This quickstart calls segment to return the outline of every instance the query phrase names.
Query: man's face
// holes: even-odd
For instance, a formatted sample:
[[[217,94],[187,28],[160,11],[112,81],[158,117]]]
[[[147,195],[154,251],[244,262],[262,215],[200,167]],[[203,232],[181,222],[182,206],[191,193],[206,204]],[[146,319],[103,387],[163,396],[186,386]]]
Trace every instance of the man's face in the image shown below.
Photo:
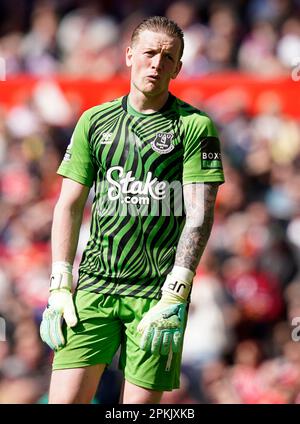
[[[127,48],[126,55],[126,65],[131,68],[131,82],[136,89],[148,96],[156,96],[168,90],[169,83],[171,79],[175,79],[181,68],[180,54],[181,44],[180,40],[176,37],[172,37],[164,33],[159,33],[147,30],[139,34],[138,39],[134,42],[133,46]]]

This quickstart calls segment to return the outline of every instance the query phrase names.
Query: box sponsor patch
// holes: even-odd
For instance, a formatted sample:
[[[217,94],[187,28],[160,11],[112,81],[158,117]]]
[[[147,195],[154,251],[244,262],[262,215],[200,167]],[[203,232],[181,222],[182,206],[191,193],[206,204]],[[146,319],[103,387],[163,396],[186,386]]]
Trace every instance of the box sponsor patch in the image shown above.
[[[208,136],[203,139],[202,138],[200,142],[201,150],[201,165],[202,169],[222,169],[222,164],[219,138],[211,136]]]

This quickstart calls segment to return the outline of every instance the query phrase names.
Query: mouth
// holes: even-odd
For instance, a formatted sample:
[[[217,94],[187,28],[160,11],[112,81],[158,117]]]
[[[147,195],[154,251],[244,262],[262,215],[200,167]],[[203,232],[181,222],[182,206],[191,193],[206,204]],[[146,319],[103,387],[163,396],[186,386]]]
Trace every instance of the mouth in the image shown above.
[[[146,78],[151,81],[154,82],[154,81],[158,81],[160,78],[160,76],[158,75],[148,75]]]

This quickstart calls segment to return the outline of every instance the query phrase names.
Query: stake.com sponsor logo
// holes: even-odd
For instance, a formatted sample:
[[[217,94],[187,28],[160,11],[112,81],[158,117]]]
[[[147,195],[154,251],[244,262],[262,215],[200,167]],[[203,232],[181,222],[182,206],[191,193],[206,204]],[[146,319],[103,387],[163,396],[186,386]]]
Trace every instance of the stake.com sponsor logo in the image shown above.
[[[149,196],[156,200],[160,200],[166,198],[166,191],[167,183],[164,181],[158,181],[157,177],[152,178],[152,173],[148,171],[145,182],[137,180],[132,174],[132,170],[125,173],[123,168],[120,166],[116,166],[110,168],[107,172],[106,178],[110,186],[108,190],[108,197],[110,201],[120,200],[126,203],[137,204],[141,205],[150,203]],[[118,181],[114,179],[112,174],[115,170],[118,173],[119,179]]]
[[[183,186],[181,181],[175,180],[169,183],[168,181],[160,181],[150,172],[147,173],[144,181],[140,181],[136,177],[132,175],[132,171],[125,172],[124,168],[120,166],[115,166],[108,169],[106,174],[106,178],[97,184],[96,197],[95,202],[97,213],[101,216],[123,216],[130,215],[135,216],[139,215],[146,216],[185,216],[185,208],[183,196]],[[192,184],[192,190],[191,197],[198,200],[189,206],[190,214],[197,216],[197,221],[202,222],[204,215],[204,184]],[[202,205],[199,205],[199,199],[202,199]]]

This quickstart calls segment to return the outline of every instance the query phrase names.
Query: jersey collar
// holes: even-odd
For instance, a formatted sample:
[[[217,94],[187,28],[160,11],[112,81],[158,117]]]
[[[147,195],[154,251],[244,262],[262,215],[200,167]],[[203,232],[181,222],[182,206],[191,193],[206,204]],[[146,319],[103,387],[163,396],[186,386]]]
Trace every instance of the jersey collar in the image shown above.
[[[146,114],[136,111],[128,102],[128,94],[122,97],[122,107],[124,111],[133,115],[138,116],[144,116],[142,117],[152,116],[155,114],[160,113],[160,114],[170,109],[175,99],[175,96],[170,93],[167,100],[163,107],[158,111],[154,112],[150,114]]]

